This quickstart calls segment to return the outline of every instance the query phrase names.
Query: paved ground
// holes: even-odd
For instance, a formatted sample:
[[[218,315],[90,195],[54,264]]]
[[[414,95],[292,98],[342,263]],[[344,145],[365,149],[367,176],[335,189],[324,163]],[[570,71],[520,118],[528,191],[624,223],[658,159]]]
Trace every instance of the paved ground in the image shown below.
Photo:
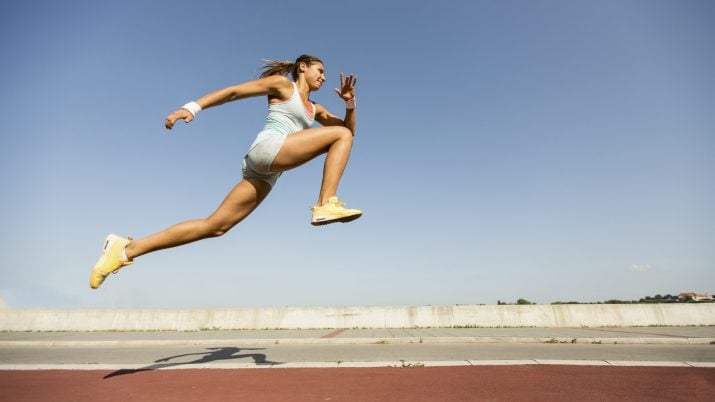
[[[437,365],[530,364],[648,365],[690,367],[715,367],[715,345],[646,344],[614,344],[464,343],[381,344],[258,344],[227,342],[219,346],[192,345],[176,346],[171,345],[84,347],[0,347],[0,369],[69,368],[73,369],[118,368],[144,369],[193,368],[325,367],[374,367],[401,366],[406,364]]]
[[[0,401],[52,400],[93,401],[122,400],[274,400],[389,401],[412,400],[709,400],[715,391],[715,327],[639,328],[492,328],[371,330],[345,329],[270,331],[130,332],[82,332],[0,333]]]
[[[100,332],[10,332],[0,333],[0,345],[23,344],[41,346],[108,345],[113,343],[146,345],[151,344],[174,345],[224,343],[232,340],[253,343],[379,343],[479,342],[488,343],[540,343],[548,341],[582,343],[653,343],[708,344],[715,341],[715,326],[698,327],[560,328],[441,328],[419,329],[335,329],[313,330],[256,330],[234,331],[200,331],[178,332],[174,331]]]

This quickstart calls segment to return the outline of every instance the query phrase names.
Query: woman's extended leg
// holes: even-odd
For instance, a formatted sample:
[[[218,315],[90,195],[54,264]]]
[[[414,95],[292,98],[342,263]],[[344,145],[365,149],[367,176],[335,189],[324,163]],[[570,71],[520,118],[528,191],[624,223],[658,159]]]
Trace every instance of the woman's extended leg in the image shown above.
[[[244,179],[231,191],[216,211],[206,219],[201,219],[180,223],[160,232],[143,239],[134,241],[110,234],[105,242],[103,254],[93,268],[90,277],[90,286],[95,289],[99,287],[108,275],[127,265],[131,264],[133,258],[154,251],[177,246],[210,237],[221,236],[253,211],[267,195],[271,188],[269,184],[255,179]]]
[[[327,152],[324,167],[322,183],[318,199],[318,205],[323,205],[332,197],[336,195],[339,182],[349,158],[353,137],[352,132],[347,128],[339,126],[312,128],[289,135],[287,137],[271,166],[271,171],[280,172],[294,168],[303,164],[322,154]]]
[[[254,179],[244,179],[231,191],[215,212],[211,214],[208,218],[193,220],[177,224],[165,230],[139,240],[132,241],[126,248],[126,255],[130,260],[141,255],[151,252],[181,245],[207,238],[221,236],[246,217],[260,204],[270,191],[270,185],[262,181]]]

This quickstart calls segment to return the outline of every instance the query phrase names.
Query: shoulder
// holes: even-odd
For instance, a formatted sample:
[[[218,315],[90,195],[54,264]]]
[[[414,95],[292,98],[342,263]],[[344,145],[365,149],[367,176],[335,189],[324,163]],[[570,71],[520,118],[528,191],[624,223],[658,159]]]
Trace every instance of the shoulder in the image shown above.
[[[269,92],[272,97],[281,99],[286,100],[292,96],[293,90],[293,82],[286,77],[282,75],[274,75],[259,79],[259,81],[263,81],[264,85],[269,88]]]
[[[282,75],[274,75],[258,79],[263,82],[272,87],[277,87],[275,88],[284,87],[292,87],[292,81],[286,77]]]

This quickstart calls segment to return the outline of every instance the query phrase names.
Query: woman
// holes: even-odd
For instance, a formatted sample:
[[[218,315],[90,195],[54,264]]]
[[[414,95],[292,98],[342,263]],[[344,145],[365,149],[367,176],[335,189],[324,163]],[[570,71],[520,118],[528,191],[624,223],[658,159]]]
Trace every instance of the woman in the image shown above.
[[[325,80],[324,66],[321,60],[313,56],[302,55],[293,62],[268,61],[259,79],[233,86],[208,94],[170,114],[165,121],[166,128],[171,130],[178,119],[190,123],[201,110],[244,98],[266,95],[268,99],[269,111],[264,130],[260,132],[243,161],[243,179],[228,195],[216,211],[207,218],[183,222],[143,239],[135,240],[110,234],[105,241],[102,254],[91,273],[90,286],[97,289],[108,275],[133,262],[136,257],[158,250],[174,247],[207,238],[221,236],[251,213],[266,197],[282,172],[299,166],[322,154],[327,152],[318,202],[312,209],[312,225],[319,225],[351,221],[360,217],[362,212],[355,209],[346,209],[336,196],[337,188],[350,154],[356,122],[355,107],[355,89],[356,77],[340,75],[341,89],[335,89],[346,105],[345,119],[340,119],[322,106],[310,101],[309,94],[320,89]],[[310,128],[315,120],[325,127]],[[293,81],[285,77],[290,72]]]

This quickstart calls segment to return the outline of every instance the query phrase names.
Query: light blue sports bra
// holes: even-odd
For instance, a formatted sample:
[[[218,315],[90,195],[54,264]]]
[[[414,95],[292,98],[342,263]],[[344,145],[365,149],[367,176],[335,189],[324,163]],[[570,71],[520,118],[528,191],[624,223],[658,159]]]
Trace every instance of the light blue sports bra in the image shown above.
[[[273,103],[269,104],[269,112],[265,123],[264,130],[275,130],[284,134],[288,134],[307,129],[311,127],[315,120],[309,117],[300,96],[296,83],[292,82],[294,91],[290,98],[286,101],[278,103]],[[311,101],[311,106],[313,109],[313,116],[315,116],[315,106]]]

